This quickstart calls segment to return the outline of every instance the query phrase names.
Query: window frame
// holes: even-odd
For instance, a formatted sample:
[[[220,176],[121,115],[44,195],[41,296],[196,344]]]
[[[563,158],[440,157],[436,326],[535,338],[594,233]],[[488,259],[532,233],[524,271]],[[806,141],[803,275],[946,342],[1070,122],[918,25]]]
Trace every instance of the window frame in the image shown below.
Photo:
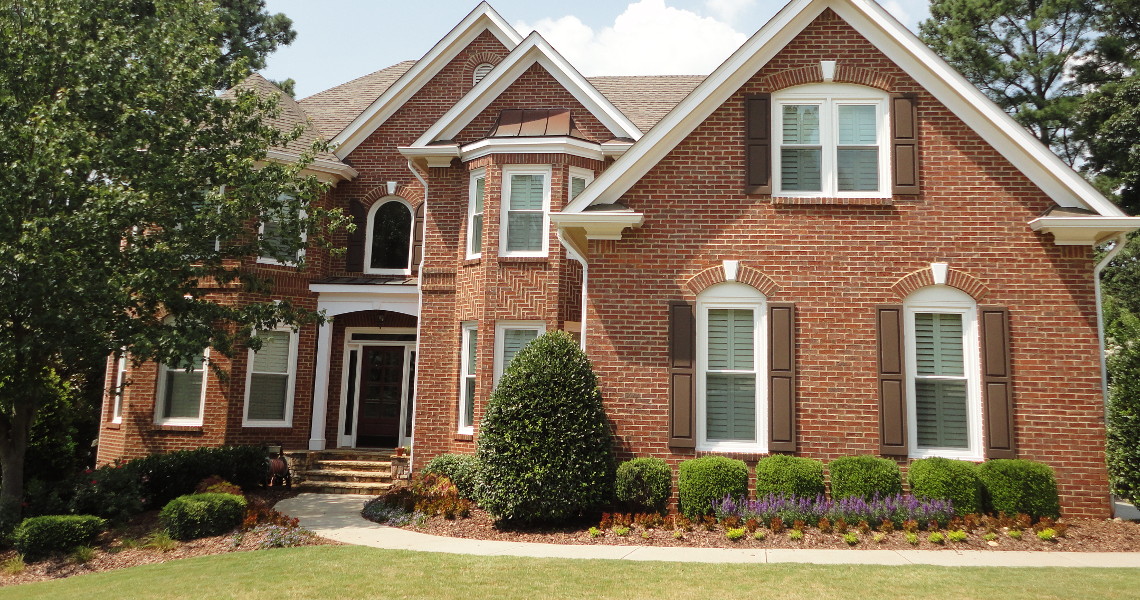
[[[256,263],[271,265],[292,267],[296,267],[305,255],[307,240],[307,231],[303,230],[300,233],[302,245],[298,250],[293,260],[283,262],[273,257],[260,255],[256,259]],[[258,223],[258,240],[264,240],[265,228],[266,221],[272,221],[263,217]],[[299,219],[303,220],[307,216],[306,212],[303,210],[299,212]]]
[[[157,380],[154,419],[155,424],[162,426],[188,426],[201,427],[204,422],[204,412],[209,383],[210,347],[203,349],[203,359],[200,365],[201,379],[201,392],[197,418],[183,417],[173,417],[167,418],[162,416],[167,402],[166,394],[167,390],[166,376],[172,368],[164,363],[159,363]],[[177,369],[185,372],[184,368]],[[197,368],[193,372],[199,372]]]
[[[551,190],[551,183],[553,168],[549,165],[542,166],[530,165],[507,165],[501,168],[500,218],[499,235],[499,256],[510,257],[546,257],[549,253]],[[541,250],[508,251],[509,223],[511,183],[513,175],[542,175],[544,178],[542,207]],[[516,212],[538,212],[533,210]]]
[[[470,172],[469,186],[465,256],[469,260],[482,258],[483,234],[486,230],[486,204],[487,196],[486,192],[487,172],[486,168],[480,168]],[[473,225],[476,214],[482,217],[479,240],[480,246],[479,252],[472,252],[473,243],[475,239],[473,235]],[[482,209],[479,213],[475,212],[477,185],[477,180],[483,180],[484,184],[483,193],[483,204]]]
[[[890,109],[889,94],[874,88],[852,84],[821,83],[798,86],[772,93],[771,104],[772,165],[771,170],[773,196],[790,198],[892,198]],[[878,157],[878,191],[839,191],[838,186],[838,107],[842,105],[869,105],[876,105],[876,126]],[[787,105],[820,105],[821,191],[782,190],[783,107]]]
[[[476,345],[478,344],[478,323],[474,321],[461,322],[459,383],[457,433],[471,435],[474,431],[474,404],[478,389],[474,389],[470,408],[471,414],[467,415],[467,408],[466,397],[469,380],[477,383],[478,367],[478,351],[476,347],[475,355],[471,356],[470,339],[471,335],[476,335]],[[471,373],[467,373],[467,365],[471,364]],[[470,421],[470,425],[464,425],[465,420]]]
[[[127,353],[125,348],[120,351],[118,358],[115,363],[116,367],[115,382],[112,392],[113,397],[112,402],[111,423],[121,423],[122,421],[127,369]]]
[[[297,373],[297,364],[299,341],[299,332],[289,327],[280,327],[262,332],[289,332],[289,352],[287,362],[288,369],[284,405],[284,418],[280,420],[273,420],[251,419],[249,415],[251,387],[254,371],[256,353],[251,347],[247,351],[247,361],[243,403],[242,427],[253,428],[276,427],[292,427],[294,398]],[[259,373],[279,375],[281,373]]]
[[[414,258],[416,217],[415,209],[409,201],[399,196],[384,196],[370,206],[365,218],[366,228],[363,273],[367,274],[390,275],[405,275],[410,276],[412,272],[412,262]],[[410,226],[407,232],[408,240],[408,266],[404,268],[375,268],[371,267],[374,230],[374,219],[376,214],[382,206],[391,202],[397,202],[403,205],[408,211],[410,215]]]
[[[723,282],[705,290],[697,297],[696,310],[696,332],[695,391],[697,439],[696,450],[703,451],[760,453],[768,453],[768,384],[767,377],[768,359],[767,334],[768,330],[767,299],[761,292],[745,284],[734,282]],[[752,442],[727,440],[712,440],[708,438],[707,419],[708,329],[708,312],[713,309],[745,309],[754,311],[753,348],[756,398],[755,421],[756,440]]]
[[[495,325],[494,348],[494,381],[496,385],[499,382],[505,370],[504,355],[505,332],[508,330],[532,330],[537,332],[536,338],[544,334],[548,330],[545,321],[498,321]]]
[[[584,188],[594,181],[595,174],[592,170],[571,166],[569,169],[567,183],[567,205],[574,200],[573,189],[573,179],[584,179]]]
[[[931,285],[915,291],[904,300],[904,337],[905,353],[907,418],[907,436],[910,441],[908,455],[914,459],[936,457],[973,461],[984,461],[981,375],[980,334],[976,301],[964,292],[945,285]],[[966,381],[967,401],[967,448],[933,447],[920,447],[918,443],[916,382],[917,374],[917,352],[915,318],[916,313],[955,314],[962,316],[963,339],[963,369]],[[923,378],[938,379],[934,375]]]

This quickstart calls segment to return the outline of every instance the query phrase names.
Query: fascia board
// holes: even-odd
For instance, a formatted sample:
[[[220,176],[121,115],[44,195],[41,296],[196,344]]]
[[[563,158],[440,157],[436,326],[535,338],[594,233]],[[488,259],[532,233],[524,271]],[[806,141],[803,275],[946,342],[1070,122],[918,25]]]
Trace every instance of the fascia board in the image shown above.
[[[486,3],[482,2],[457,25],[438,43],[343,130],[330,141],[335,147],[334,153],[341,159],[345,158],[440,71],[460,50],[468,45],[485,30],[489,31],[509,49],[514,49],[523,40],[517,31]]]
[[[605,156],[600,145],[595,143],[564,136],[545,138],[488,138],[463,146],[460,150],[461,161],[468,162],[491,154],[502,153],[533,154],[566,154],[599,161],[604,160]]]
[[[1140,217],[1100,217],[1096,216],[1082,217],[1058,217],[1044,216],[1035,219],[1029,222],[1030,228],[1034,231],[1053,234],[1055,244],[1060,245],[1089,245],[1099,243],[1108,238],[1123,233],[1127,233],[1140,229]]]

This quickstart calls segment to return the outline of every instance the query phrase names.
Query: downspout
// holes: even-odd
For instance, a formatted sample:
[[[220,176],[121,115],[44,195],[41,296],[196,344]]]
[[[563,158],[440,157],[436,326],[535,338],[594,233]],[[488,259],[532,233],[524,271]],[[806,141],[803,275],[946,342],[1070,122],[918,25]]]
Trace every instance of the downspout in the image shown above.
[[[1120,251],[1124,249],[1127,239],[1126,234],[1121,233],[1116,236],[1114,246],[1094,268],[1094,285],[1096,309],[1099,356],[1100,364],[1105,417],[1107,426],[1110,411],[1109,402],[1108,376],[1105,351],[1106,353],[1101,276],[1102,272]],[[1109,502],[1115,517],[1115,502],[1110,489]]]
[[[410,158],[406,164],[413,175],[423,188],[424,220],[424,241],[421,247],[421,261],[418,267],[417,288],[418,292],[417,297],[418,308],[417,313],[416,360],[416,376],[412,389],[413,407],[418,407],[418,387],[423,375],[417,366],[421,355],[420,350],[420,345],[423,315],[423,266],[426,261],[426,257],[428,245],[426,238],[426,227],[428,208],[429,186],[416,168]],[[414,445],[415,423],[415,411],[410,415],[413,435],[409,450],[408,465],[408,474],[410,477],[414,462],[413,457],[416,450]]]
[[[581,295],[582,311],[580,325],[580,346],[583,352],[586,352],[587,323],[588,275],[588,264],[585,258],[579,254],[565,238],[562,229],[558,229],[558,238],[561,244],[567,251],[571,258],[580,263],[582,267],[582,286]]]

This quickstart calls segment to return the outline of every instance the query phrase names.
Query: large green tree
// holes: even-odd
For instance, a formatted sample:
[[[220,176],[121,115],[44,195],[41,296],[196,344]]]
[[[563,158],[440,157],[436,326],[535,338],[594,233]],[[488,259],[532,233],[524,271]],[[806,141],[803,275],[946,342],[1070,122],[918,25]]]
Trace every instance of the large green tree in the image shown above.
[[[209,294],[217,289],[268,291],[268,284],[243,271],[237,258],[267,251],[290,256],[301,246],[301,231],[308,231],[310,244],[322,242],[321,232],[344,221],[342,217],[310,204],[321,191],[317,180],[300,176],[302,165],[266,162],[267,148],[286,144],[296,133],[273,130],[264,117],[276,110],[276,100],[240,90],[224,96],[217,92],[220,84],[241,80],[274,43],[244,52],[250,38],[235,36],[227,21],[238,8],[261,11],[261,2],[215,4],[198,0],[9,0],[0,7],[0,447],[1,503],[10,508],[21,499],[28,435],[37,411],[60,397],[60,383],[78,375],[89,356],[106,356],[126,346],[135,361],[150,360],[186,365],[207,345],[226,355],[255,330],[314,317],[284,302],[220,303]],[[278,215],[281,236],[270,245],[251,232],[262,214]]]

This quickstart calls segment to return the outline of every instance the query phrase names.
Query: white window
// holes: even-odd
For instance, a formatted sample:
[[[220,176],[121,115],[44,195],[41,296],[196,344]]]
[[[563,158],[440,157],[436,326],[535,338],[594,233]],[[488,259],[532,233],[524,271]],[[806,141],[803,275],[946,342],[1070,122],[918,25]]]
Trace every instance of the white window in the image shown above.
[[[116,365],[116,373],[114,387],[112,391],[113,396],[112,419],[112,423],[121,423],[122,419],[122,414],[123,398],[125,394],[127,363],[127,354],[125,348],[120,353]]]
[[[477,324],[473,322],[466,322],[461,325],[461,354],[459,411],[458,433],[473,434],[473,418],[476,388],[477,340]]]
[[[885,197],[890,194],[890,174],[888,97],[886,93],[870,88],[847,84],[816,84],[796,87],[773,94],[773,119],[772,128],[775,146],[773,176],[775,193],[779,196],[802,197]]]
[[[294,252],[289,249],[290,244],[284,231],[282,215],[276,214],[266,214],[260,224],[258,233],[263,245],[262,251],[256,262],[263,264],[286,265],[291,266],[295,264],[305,252],[303,248]],[[303,230],[300,235],[302,244],[307,241],[307,234]],[[280,200],[284,203],[290,201],[291,196],[283,195]],[[303,211],[300,217],[304,217]]]
[[[593,179],[594,175],[592,171],[575,167],[569,167],[569,192],[568,203],[576,198]]]
[[[209,350],[205,349],[186,364],[159,365],[157,398],[159,399],[155,420],[159,425],[176,425],[201,426],[207,388],[207,370]]]
[[[473,74],[473,79],[472,86],[476,85],[493,69],[495,65],[488,63],[481,63],[475,67]]]
[[[512,321],[496,323],[495,342],[495,359],[494,363],[495,377],[495,382],[499,381],[514,357],[525,346],[545,332],[546,327],[544,322],[538,321]]]
[[[413,239],[412,230],[415,219],[412,206],[403,199],[394,196],[382,199],[373,204],[368,215],[368,233],[365,248],[365,273],[377,274],[406,275],[411,274],[411,266]]]
[[[263,343],[258,351],[249,350],[249,359],[246,380],[245,407],[243,418],[243,427],[290,427],[292,422],[293,396],[294,392],[298,335],[290,329],[258,332],[257,336]]]
[[[936,285],[923,288],[911,294],[905,301],[905,334],[907,358],[908,438],[912,440],[910,455],[916,458],[936,456],[969,460],[982,460],[980,366],[976,304],[968,294],[947,286]]]
[[[698,297],[697,308],[697,391],[698,447],[705,450],[767,452],[767,442],[766,363],[765,332],[766,325],[765,298],[760,292],[744,284],[725,282],[709,288]]]
[[[547,256],[548,244],[551,167],[505,166],[503,172],[500,247],[500,256]]]
[[[467,247],[466,258],[472,259],[481,257],[484,213],[485,186],[486,182],[485,169],[480,169],[473,172],[470,178],[469,201],[467,232]]]

